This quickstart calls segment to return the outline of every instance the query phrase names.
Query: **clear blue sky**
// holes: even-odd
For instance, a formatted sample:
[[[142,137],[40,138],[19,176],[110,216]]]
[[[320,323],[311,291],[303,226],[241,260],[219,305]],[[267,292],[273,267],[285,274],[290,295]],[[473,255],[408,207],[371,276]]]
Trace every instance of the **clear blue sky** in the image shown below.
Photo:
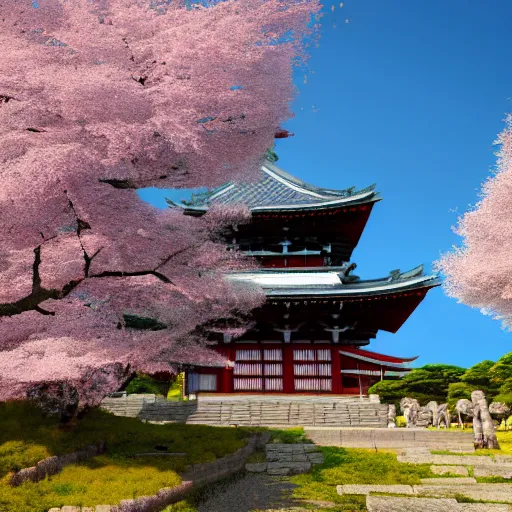
[[[296,117],[285,125],[296,137],[277,142],[278,164],[290,173],[315,184],[332,188],[363,187],[375,182],[384,199],[376,205],[353,259],[358,265],[357,274],[364,278],[380,277],[397,268],[407,270],[423,262],[430,271],[432,261],[460,240],[450,231],[458,216],[478,200],[479,187],[495,162],[493,142],[502,127],[505,113],[512,111],[512,67],[510,61],[512,50],[512,1],[440,0],[348,0],[331,12],[332,0],[326,0],[320,47],[312,49],[306,85],[303,71],[295,73],[299,94],[293,105]],[[469,366],[483,359],[495,359],[512,350],[512,333],[502,331],[500,323],[448,298],[439,287],[431,292],[397,334],[381,332],[368,348],[393,355],[420,355],[417,365],[440,362]],[[158,204],[158,195],[149,194],[152,203]]]

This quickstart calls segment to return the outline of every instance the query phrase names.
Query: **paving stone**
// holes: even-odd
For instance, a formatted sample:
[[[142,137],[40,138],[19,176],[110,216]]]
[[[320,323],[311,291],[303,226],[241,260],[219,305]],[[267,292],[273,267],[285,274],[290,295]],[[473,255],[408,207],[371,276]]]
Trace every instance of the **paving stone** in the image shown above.
[[[475,477],[488,477],[495,476],[510,479],[512,479],[512,467],[498,464],[482,466],[474,466],[473,471]]]
[[[304,444],[303,447],[304,451],[308,453],[312,452],[316,452],[318,451],[318,447],[316,445],[312,444]]]
[[[469,477],[455,477],[453,478],[447,477],[445,478],[425,478],[421,479],[422,484],[431,485],[457,485],[477,483],[475,478]]]
[[[111,510],[111,506],[109,505],[96,505],[95,510],[95,512],[110,512]]]
[[[495,455],[495,459],[498,464],[511,464],[512,466],[512,456],[502,455]]]
[[[492,501],[497,502],[512,503],[512,484],[478,484],[464,485],[413,485],[414,493],[421,496],[436,497],[453,497],[460,495],[479,501]]]
[[[397,456],[398,463],[399,462],[419,464],[454,465],[493,465],[494,461],[489,456],[455,455],[416,455],[412,456],[406,455],[401,455]]]
[[[461,510],[457,508],[459,505],[455,499],[416,498],[405,498],[382,496],[368,496],[366,500],[366,505],[368,512],[409,512],[412,510],[416,511],[435,512],[449,512]]]
[[[61,508],[61,512],[80,512],[80,507],[74,506],[64,506]]]
[[[300,462],[309,462],[309,459],[307,455],[303,453],[302,454],[298,453],[297,454],[293,454],[292,459],[293,461]]]
[[[308,453],[308,460],[313,464],[323,464],[324,462],[324,458],[323,454],[310,453],[309,455]]]
[[[464,476],[468,476],[468,471],[467,467],[463,466],[431,466],[430,469],[432,473],[440,475],[449,474],[459,475]]]
[[[94,508],[92,507],[82,507],[81,510],[81,512],[95,512]]]
[[[268,464],[266,463],[246,463],[245,466],[246,471],[256,473],[265,472],[267,469]]]
[[[350,494],[367,495],[373,492],[387,493],[396,494],[413,494],[413,488],[408,485],[369,485],[350,484],[346,485],[338,485],[336,488],[338,495]]]
[[[366,500],[366,505],[368,512],[408,512],[412,511],[423,512],[511,512],[511,508],[507,505],[500,504],[458,503],[455,499],[449,498],[432,498],[373,496],[368,496]]]
[[[56,507],[49,509],[48,512],[59,512],[62,510],[59,508]]]
[[[508,505],[504,504],[478,503],[459,503],[460,511],[463,512],[512,512],[512,507]]]

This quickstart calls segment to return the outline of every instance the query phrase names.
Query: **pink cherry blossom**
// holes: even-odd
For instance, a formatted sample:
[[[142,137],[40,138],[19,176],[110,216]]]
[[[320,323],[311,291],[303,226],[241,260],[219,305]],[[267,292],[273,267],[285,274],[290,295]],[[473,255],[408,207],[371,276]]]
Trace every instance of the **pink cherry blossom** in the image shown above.
[[[449,295],[472,307],[480,308],[482,312],[502,321],[504,328],[512,329],[512,146],[512,117],[508,116],[506,129],[501,133],[497,142],[500,146],[496,173],[483,184],[481,201],[472,210],[467,212],[459,221],[456,233],[463,237],[463,244],[444,256],[438,263],[438,267],[446,275],[445,288]]]
[[[293,64],[307,60],[305,41],[314,39],[310,21],[321,9],[317,0],[228,0],[204,7],[177,0],[157,7],[144,0],[3,0],[0,4],[0,67],[3,77],[0,86],[0,392],[0,400],[19,398],[47,389],[70,397],[76,388],[81,407],[97,403],[106,394],[118,388],[131,371],[168,371],[178,364],[222,365],[226,363],[201,338],[201,326],[223,319],[238,332],[244,329],[250,311],[265,300],[261,291],[223,279],[226,270],[248,268],[255,263],[226,250],[223,237],[251,218],[245,207],[215,208],[201,218],[185,217],[179,209],[160,211],[140,201],[135,189],[148,186],[173,187],[215,186],[228,180],[255,180],[263,156],[291,112]]]

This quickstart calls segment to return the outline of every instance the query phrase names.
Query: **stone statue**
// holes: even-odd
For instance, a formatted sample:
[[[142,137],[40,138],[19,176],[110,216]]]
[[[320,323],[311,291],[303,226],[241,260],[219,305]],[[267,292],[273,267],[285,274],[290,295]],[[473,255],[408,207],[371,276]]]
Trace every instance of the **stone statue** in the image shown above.
[[[448,404],[444,403],[446,404],[442,404],[437,408],[435,421],[433,425],[440,429],[442,423],[444,423],[445,428],[449,429],[450,423],[450,415],[448,407]]]
[[[400,408],[405,418],[406,422],[406,427],[409,428],[416,426],[418,418],[418,414],[420,407],[418,402],[416,399],[405,397],[400,402]]]
[[[396,419],[396,407],[394,404],[390,404],[388,410],[388,428],[395,428],[396,426],[395,417]]]
[[[458,415],[458,419],[459,425],[464,430],[464,424],[461,417],[473,417],[473,404],[470,400],[464,399],[459,399],[456,404],[456,410]]]
[[[425,428],[433,424],[433,411],[426,406],[420,406],[417,413],[417,417],[416,421],[415,426]]]
[[[483,392],[479,390],[472,392],[471,396],[473,407],[473,421],[474,443],[476,448],[500,449],[497,439],[494,425],[488,408],[487,401]]]
[[[438,405],[436,401],[431,401],[427,403],[426,408],[426,409],[431,411],[432,413],[432,419],[431,424],[434,426],[438,425],[437,424],[438,410]]]
[[[507,419],[510,415],[511,409],[507,404],[500,402],[492,402],[489,406],[489,411],[491,415],[496,417],[501,426],[502,421]]]

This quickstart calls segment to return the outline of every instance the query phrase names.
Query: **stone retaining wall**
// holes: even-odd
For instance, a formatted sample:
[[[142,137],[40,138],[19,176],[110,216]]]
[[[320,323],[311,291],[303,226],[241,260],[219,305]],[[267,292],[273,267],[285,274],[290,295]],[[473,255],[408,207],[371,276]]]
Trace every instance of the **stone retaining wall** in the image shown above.
[[[158,397],[153,394],[133,394],[116,397],[107,397],[102,402],[101,407],[106,410],[117,416],[131,417],[149,421],[163,421],[181,423],[186,423],[188,419],[197,409],[197,401],[169,401],[163,397]]]
[[[150,496],[143,496],[135,499],[123,500],[117,505],[113,506],[99,505],[96,509],[100,508],[101,512],[158,512],[170,505],[183,500],[190,491],[224,478],[242,470],[250,454],[257,448],[262,448],[268,442],[270,434],[252,436],[244,447],[231,454],[209,463],[191,465],[181,476],[183,480],[180,485],[170,488],[161,489],[157,494]],[[48,512],[94,512],[94,508],[69,507],[53,508]]]
[[[473,450],[473,437],[471,432],[456,432],[436,431],[421,429],[400,429],[342,428],[305,428],[306,436],[315,443],[324,446],[334,446],[356,448],[394,448],[401,449],[409,447],[421,447],[444,450]]]
[[[106,447],[104,441],[98,444],[89,446],[84,450],[47,458],[40,461],[32,467],[22,469],[11,476],[10,481],[10,486],[18,486],[28,481],[37,482],[49,476],[55,475],[61,471],[63,467],[95,456],[105,452]]]

